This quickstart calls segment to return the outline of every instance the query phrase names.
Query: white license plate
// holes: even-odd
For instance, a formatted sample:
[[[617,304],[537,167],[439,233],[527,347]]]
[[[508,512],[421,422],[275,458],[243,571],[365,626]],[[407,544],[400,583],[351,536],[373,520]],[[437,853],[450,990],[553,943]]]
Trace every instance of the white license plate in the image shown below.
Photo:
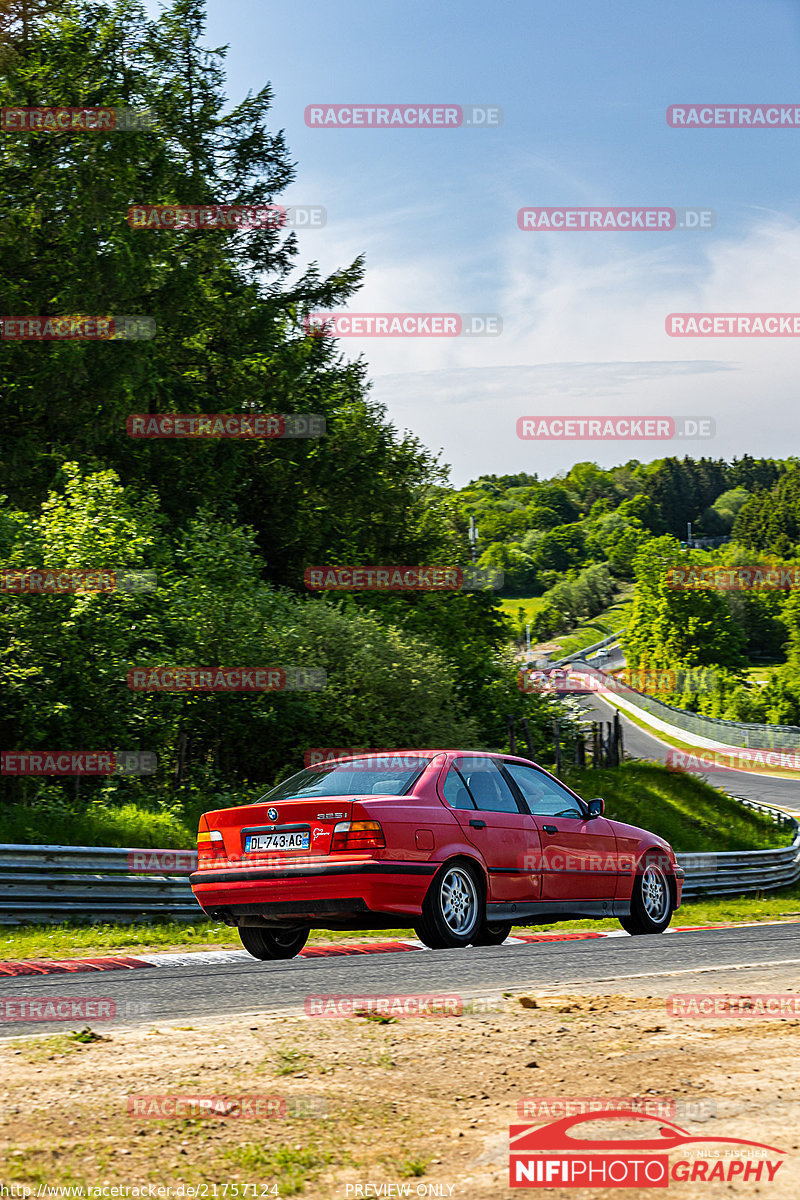
[[[262,834],[247,835],[245,839],[245,852],[253,852],[283,850],[309,850],[310,836],[309,831],[294,830],[292,831],[279,831]]]

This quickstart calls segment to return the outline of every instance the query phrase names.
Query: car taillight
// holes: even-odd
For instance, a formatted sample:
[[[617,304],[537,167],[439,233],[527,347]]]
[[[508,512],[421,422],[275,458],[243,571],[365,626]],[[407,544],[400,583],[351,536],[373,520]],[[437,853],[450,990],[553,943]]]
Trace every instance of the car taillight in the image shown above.
[[[222,833],[217,830],[206,831],[200,830],[197,838],[198,858],[198,865],[226,856]]]
[[[356,850],[385,847],[385,841],[381,826],[377,821],[342,821],[337,823],[334,828],[331,846],[331,852],[346,850]]]

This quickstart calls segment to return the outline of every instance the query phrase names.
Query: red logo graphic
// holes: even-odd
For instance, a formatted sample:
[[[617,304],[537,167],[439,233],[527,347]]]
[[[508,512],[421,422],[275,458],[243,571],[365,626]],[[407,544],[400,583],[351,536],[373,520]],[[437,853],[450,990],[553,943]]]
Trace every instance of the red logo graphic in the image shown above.
[[[515,1125],[510,1126],[510,1186],[548,1188],[560,1186],[575,1187],[668,1188],[671,1182],[697,1181],[710,1182],[736,1179],[771,1182],[784,1161],[765,1156],[756,1158],[746,1154],[713,1159],[680,1157],[675,1163],[670,1163],[669,1152],[685,1146],[696,1146],[710,1142],[783,1156],[785,1151],[766,1144],[742,1139],[714,1136],[697,1137],[671,1122],[634,1111],[615,1111],[602,1114],[576,1114],[543,1126]],[[596,1123],[600,1118],[603,1122],[622,1121],[629,1126],[639,1126],[645,1136],[625,1136],[618,1138],[583,1136],[572,1130],[586,1123]]]

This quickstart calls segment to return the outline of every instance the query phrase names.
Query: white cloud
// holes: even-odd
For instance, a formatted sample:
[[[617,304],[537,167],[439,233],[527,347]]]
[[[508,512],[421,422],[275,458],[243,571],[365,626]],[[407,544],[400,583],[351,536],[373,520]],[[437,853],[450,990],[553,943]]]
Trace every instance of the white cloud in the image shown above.
[[[524,241],[541,235],[520,233],[507,240],[498,261],[500,312],[505,323],[502,337],[465,339],[344,339],[341,344],[348,353],[365,353],[377,395],[398,425],[412,429],[433,449],[442,448],[458,483],[478,473],[535,470],[544,475],[585,457],[609,464],[633,457],[648,459],[672,452],[731,457],[745,453],[785,456],[795,451],[797,338],[671,338],[666,335],[664,320],[671,311],[727,312],[798,311],[797,279],[800,274],[800,228],[781,220],[762,221],[738,239],[712,234],[671,234],[662,248],[636,248],[633,237],[546,234],[528,251]],[[535,413],[709,415],[718,423],[716,439],[684,443],[520,443],[515,434],[516,417]],[[470,264],[455,279],[446,256],[437,261],[390,257],[384,253],[369,273],[367,284],[351,311],[482,311]]]

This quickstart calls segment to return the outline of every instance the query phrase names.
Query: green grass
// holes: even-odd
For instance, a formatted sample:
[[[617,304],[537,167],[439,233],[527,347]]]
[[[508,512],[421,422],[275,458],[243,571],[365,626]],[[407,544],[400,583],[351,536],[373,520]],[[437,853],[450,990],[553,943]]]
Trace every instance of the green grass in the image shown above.
[[[310,1149],[283,1147],[272,1148],[258,1143],[247,1143],[228,1152],[228,1157],[251,1174],[257,1174],[261,1183],[277,1181],[280,1196],[295,1195],[304,1191],[305,1184],[334,1158],[331,1153]]]
[[[3,841],[7,843],[28,844],[114,846],[141,848],[194,848],[196,840],[196,823],[190,827],[181,816],[168,810],[152,811],[130,802],[116,806],[102,803],[91,804],[85,812],[76,813],[47,806],[40,808],[12,804],[3,811]]]
[[[419,1157],[407,1159],[400,1167],[400,1175],[404,1177],[421,1177],[426,1173],[427,1167],[431,1160],[428,1158]]]
[[[562,647],[562,656],[568,655],[621,630],[628,624],[632,593],[629,587],[619,592],[615,602],[594,618],[578,626],[569,633],[548,638],[547,642],[555,642]],[[524,621],[529,622],[548,604],[546,596],[499,599],[503,613],[517,625],[521,608],[524,612]]]
[[[627,762],[617,769],[570,770],[564,780],[584,797],[601,796],[606,800],[606,816],[651,830],[667,840],[677,852],[705,852],[765,849],[788,844],[791,838],[786,827],[779,827],[764,815],[746,808],[693,775],[668,771],[658,764]]]
[[[200,920],[190,924],[171,921],[128,924],[103,923],[99,924],[73,923],[68,922],[55,925],[25,925],[0,927],[0,961],[17,960],[35,957],[53,959],[110,955],[134,956],[138,954],[196,950],[243,949],[236,931],[221,923]],[[372,939],[391,940],[416,936],[410,927],[382,930],[335,931],[313,930],[308,943]]]
[[[505,615],[515,622],[518,620],[520,608],[524,613],[523,621],[530,623],[533,619],[546,605],[548,600],[543,596],[538,597],[510,598],[499,598],[499,604]]]
[[[309,1056],[301,1051],[293,1048],[279,1048],[275,1055],[274,1068],[276,1074],[280,1076],[292,1075],[304,1070],[309,1060]]]
[[[238,937],[224,926],[216,926],[209,922],[202,937],[185,938],[186,928],[176,923],[138,927],[139,939],[134,948],[124,942],[130,931],[128,926],[102,926],[106,936],[102,946],[92,939],[93,931],[84,926],[60,926],[58,930],[59,943],[57,953],[48,937],[52,931],[42,926],[24,926],[3,931],[0,937],[0,961],[42,958],[90,957],[116,952],[130,954],[171,950],[183,952],[204,949],[242,949]],[[767,921],[800,916],[800,883],[787,888],[741,896],[713,897],[686,902],[673,922],[678,925],[744,921]],[[415,938],[415,933],[410,927],[389,930],[348,932],[315,931],[309,941],[341,942],[348,939],[365,940],[376,939]],[[593,921],[581,920],[515,928],[514,932],[534,932],[619,929],[616,919]]]
[[[762,664],[750,666],[744,670],[744,675],[749,681],[761,684],[765,684],[773,673],[781,666],[785,666],[785,662],[776,662],[769,664]]]
[[[204,920],[192,924],[170,921],[158,922],[82,924],[69,922],[52,925],[27,925],[0,927],[0,960],[15,960],[36,957],[56,959],[72,957],[119,954],[125,955],[174,949],[211,949],[241,947],[237,934],[225,925]]]

